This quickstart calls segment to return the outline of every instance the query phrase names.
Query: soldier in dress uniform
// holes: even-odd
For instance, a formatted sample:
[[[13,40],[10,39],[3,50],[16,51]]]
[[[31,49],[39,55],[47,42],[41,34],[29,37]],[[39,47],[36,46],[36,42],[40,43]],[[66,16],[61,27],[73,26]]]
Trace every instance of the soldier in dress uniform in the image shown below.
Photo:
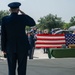
[[[19,6],[22,4],[18,2],[13,2],[7,5],[11,8],[10,9],[11,14],[8,16],[3,17],[2,21],[1,32],[1,49],[5,55],[6,54],[7,54],[7,58],[8,66],[9,75],[16,75],[16,63],[18,63],[18,69],[17,67],[18,75],[26,75],[26,71],[27,57],[28,51],[30,48],[27,35],[26,36],[25,29],[26,25],[31,26],[35,26],[35,22],[31,17],[27,15],[22,11],[19,9]],[[18,14],[20,11],[21,15]]]

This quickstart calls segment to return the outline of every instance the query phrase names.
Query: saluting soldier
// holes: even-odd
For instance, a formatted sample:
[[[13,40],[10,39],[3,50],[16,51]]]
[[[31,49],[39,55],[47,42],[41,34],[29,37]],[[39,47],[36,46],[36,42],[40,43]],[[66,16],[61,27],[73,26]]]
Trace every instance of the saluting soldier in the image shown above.
[[[30,48],[27,35],[26,36],[25,29],[26,25],[30,26],[34,26],[35,25],[35,21],[29,16],[24,13],[24,12],[20,10],[19,6],[22,4],[18,2],[13,2],[7,5],[11,8],[10,9],[11,14],[8,16],[3,17],[2,21],[1,32],[1,45],[2,49],[1,50],[5,53],[3,54],[7,54],[7,58],[8,64],[9,75],[16,75],[16,63],[18,63],[18,75],[26,75],[26,71],[27,57],[28,51]],[[20,11],[21,15],[18,14]]]

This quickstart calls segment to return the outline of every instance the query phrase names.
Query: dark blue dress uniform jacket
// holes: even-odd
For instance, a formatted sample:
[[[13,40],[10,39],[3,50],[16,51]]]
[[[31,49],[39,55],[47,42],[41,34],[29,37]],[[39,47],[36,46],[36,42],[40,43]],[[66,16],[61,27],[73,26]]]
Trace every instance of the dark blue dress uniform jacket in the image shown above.
[[[27,15],[18,15],[17,13],[13,13],[9,16],[5,16],[2,20],[1,33],[1,45],[2,49],[1,50],[8,53],[12,53],[10,52],[15,53],[17,52],[22,53],[27,52],[30,47],[29,45],[28,38],[25,32],[25,29],[26,25],[29,26],[34,26],[35,25],[35,21],[30,17]]]

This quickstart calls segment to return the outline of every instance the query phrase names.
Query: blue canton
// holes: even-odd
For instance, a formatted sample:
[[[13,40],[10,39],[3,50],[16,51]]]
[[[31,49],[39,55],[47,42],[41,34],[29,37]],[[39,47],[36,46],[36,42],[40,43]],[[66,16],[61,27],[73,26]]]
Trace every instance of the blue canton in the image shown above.
[[[70,44],[75,44],[75,34],[65,34],[66,45],[68,46]]]

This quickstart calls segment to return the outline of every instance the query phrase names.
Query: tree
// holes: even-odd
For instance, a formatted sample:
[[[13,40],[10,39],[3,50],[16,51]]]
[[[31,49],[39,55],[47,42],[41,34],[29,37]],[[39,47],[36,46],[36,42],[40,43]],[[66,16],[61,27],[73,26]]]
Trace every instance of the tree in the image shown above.
[[[71,16],[70,22],[70,26],[71,26],[75,25],[75,16],[73,16],[72,18]]]
[[[0,13],[0,26],[1,24],[2,18],[7,15],[9,15],[9,11],[5,10],[1,10]]]
[[[53,28],[61,28],[63,26],[64,22],[65,21],[62,21],[60,17],[57,17],[57,15],[54,15],[50,14],[48,15],[41,18],[39,18],[41,19],[37,21],[39,22],[38,27],[41,29],[46,29],[51,30]]]
[[[70,23],[64,23],[64,26],[63,24],[62,29],[68,29],[70,27]]]
[[[30,31],[31,28],[28,26],[27,25],[25,29],[26,31],[26,32]]]

